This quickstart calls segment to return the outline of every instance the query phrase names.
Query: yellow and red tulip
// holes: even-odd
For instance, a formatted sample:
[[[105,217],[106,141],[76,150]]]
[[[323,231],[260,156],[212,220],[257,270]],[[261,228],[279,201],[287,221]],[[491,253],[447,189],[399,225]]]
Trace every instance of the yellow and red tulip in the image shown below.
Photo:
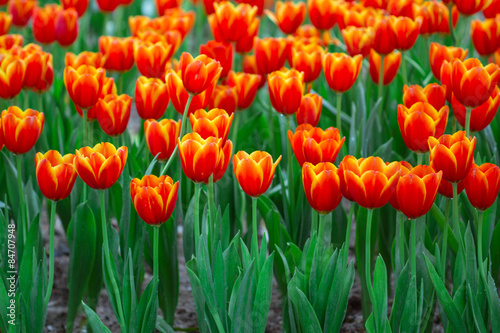
[[[152,119],[147,119],[144,124],[144,133],[149,150],[154,157],[158,155],[157,159],[162,162],[166,162],[171,156],[177,144],[177,140],[179,136],[181,127],[181,121],[176,121],[168,119],[162,119],[160,122]]]
[[[305,124],[309,124],[314,127],[318,125],[321,114],[322,108],[322,104],[323,98],[319,95],[310,93],[303,96],[301,104],[299,110],[296,114],[297,124],[300,125]]]
[[[464,180],[467,196],[472,206],[481,211],[485,210],[492,206],[497,198],[500,188],[500,170],[498,166],[489,163],[485,163],[479,166],[474,163],[469,174]]]
[[[234,114],[229,115],[225,110],[221,109],[212,109],[208,112],[203,109],[199,109],[190,115],[190,120],[193,132],[198,133],[203,139],[207,139],[210,137],[214,137],[222,140],[222,144],[224,144],[228,137],[231,124],[232,124]]]
[[[383,70],[383,85],[389,85],[393,81],[396,76],[400,66],[401,62],[401,53],[397,52],[392,52],[384,57]],[[370,76],[373,82],[378,83],[379,81],[380,70],[381,60],[381,56],[372,49],[370,52],[369,63],[369,70]]]
[[[275,170],[281,159],[281,155],[274,163],[272,157],[269,153],[261,151],[255,151],[250,154],[243,151],[240,151],[233,156],[233,161],[234,173],[238,182],[245,193],[251,197],[258,197],[267,191],[272,182]]]
[[[326,80],[331,90],[337,93],[344,93],[351,89],[355,82],[360,72],[362,64],[362,56],[358,55],[351,57],[342,53],[327,53],[323,60],[323,68]]]
[[[327,214],[336,209],[342,198],[342,194],[340,188],[340,179],[338,171],[334,164],[327,162],[319,163],[315,165],[308,162],[305,162],[302,168],[302,180],[307,200],[313,209],[320,214]]]
[[[237,97],[237,109],[242,110],[249,108],[253,102],[255,98],[259,88],[261,82],[262,76],[258,74],[238,73],[232,71],[228,73],[227,84],[235,89]]]
[[[76,180],[77,174],[73,164],[74,158],[74,154],[67,154],[63,156],[56,150],[51,150],[43,154],[39,152],[35,155],[35,160],[36,176],[39,187],[43,195],[50,200],[55,201],[63,200],[69,196]]]
[[[99,99],[96,105],[96,111],[97,119],[102,130],[107,134],[111,136],[120,136],[126,129],[130,116],[132,101],[132,97],[124,94],[117,96],[119,95],[110,94],[101,99]]]
[[[99,50],[105,60],[103,67],[108,70],[113,70],[121,72],[130,70],[134,64],[134,38],[130,37],[121,38],[109,36],[101,36],[99,39]]]
[[[70,67],[66,67],[64,73],[64,82],[69,95],[75,105],[83,109],[87,109],[95,105],[101,94],[103,87],[105,75],[105,70],[101,68],[97,68],[87,65],[82,65],[76,68]]]
[[[235,87],[228,86],[224,85],[217,85],[214,90],[211,98],[208,105],[209,109],[222,109],[226,111],[230,116],[236,111],[238,104],[238,97],[237,92]]]
[[[475,132],[480,131],[484,129],[491,123],[495,116],[497,112],[500,105],[500,90],[497,86],[493,93],[486,102],[479,106],[472,109],[470,115],[470,131]],[[461,104],[457,100],[453,94],[452,97],[452,108],[455,116],[459,124],[463,127],[465,127],[466,119],[466,107]]]
[[[136,81],[135,92],[135,97],[134,99],[137,111],[140,117],[145,120],[148,119],[158,119],[162,117],[166,110],[169,103],[169,97],[166,84],[161,80],[157,78],[148,78],[144,76],[140,76]]]
[[[2,131],[3,141],[6,148],[11,152],[18,155],[24,154],[32,149],[40,136],[44,125],[44,114],[35,110],[30,109],[22,110],[16,106],[12,106],[2,112],[0,116],[1,125],[0,130]]]
[[[293,69],[290,70],[276,71],[268,75],[268,81],[269,95],[273,108],[279,113],[286,115],[291,115],[296,113],[299,109],[301,105],[304,88],[304,74]]]

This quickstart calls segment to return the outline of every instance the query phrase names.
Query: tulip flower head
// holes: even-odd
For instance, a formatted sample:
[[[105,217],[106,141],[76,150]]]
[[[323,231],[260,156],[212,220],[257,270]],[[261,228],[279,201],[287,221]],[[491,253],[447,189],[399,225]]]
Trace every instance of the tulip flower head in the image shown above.
[[[148,78],[144,76],[140,76],[136,81],[135,92],[135,97],[134,99],[138,114],[143,119],[158,119],[162,117],[169,103],[169,98],[166,85],[162,80],[155,78]]]
[[[9,14],[4,12],[0,12],[0,36],[5,35],[9,32],[12,21],[12,16]]]
[[[179,63],[179,67],[182,80],[185,89],[189,94],[194,95],[200,94],[216,83],[222,71],[222,68],[219,62],[208,57],[202,54],[194,58],[188,53],[184,52],[181,56]]]
[[[342,53],[327,53],[323,59],[323,68],[327,82],[331,90],[337,93],[344,93],[351,89],[355,82],[360,72],[362,64],[362,56],[358,55],[351,57]]]
[[[250,25],[248,29],[244,34],[235,44],[235,52],[241,54],[245,54],[251,52],[254,47],[256,37],[258,36],[260,25],[260,18],[255,18]]]
[[[365,57],[369,55],[373,44],[374,33],[373,28],[369,27],[369,28],[348,26],[347,28],[341,31],[344,41],[346,48],[347,53],[353,57],[359,55]]]
[[[232,44],[225,42],[220,42],[211,40],[205,44],[200,45],[200,54],[203,54],[212,59],[219,62],[222,68],[220,76],[221,78],[225,78],[228,74],[232,67],[233,59],[233,49]]]
[[[406,84],[403,88],[403,104],[408,108],[409,108],[418,102],[430,103],[436,110],[440,109],[445,105],[446,101],[446,87],[440,85],[436,83],[431,83],[424,87],[417,85],[407,86]]]
[[[484,211],[494,204],[500,189],[500,170],[498,166],[489,163],[485,163],[480,166],[473,164],[469,174],[464,180],[467,196],[472,206],[481,211]]]
[[[304,72],[304,79],[305,83],[309,83],[314,81],[318,78],[321,73],[322,67],[322,61],[324,54],[324,49],[319,45],[314,43],[308,44],[304,44],[300,43],[300,44],[292,46],[291,51],[291,59],[290,63],[291,67],[295,69],[300,72]]]
[[[156,42],[142,41],[137,41],[135,45],[134,56],[138,70],[143,75],[147,77],[161,78],[165,75],[167,64],[173,54],[173,45],[161,40]]]
[[[105,70],[101,68],[97,68],[87,65],[82,65],[76,68],[70,67],[66,67],[64,73],[64,82],[69,95],[75,105],[83,109],[87,109],[95,105],[101,94],[103,87],[105,75]]]
[[[389,54],[384,57],[383,70],[383,85],[389,85],[393,81],[396,76],[400,66],[401,62],[401,53],[397,52],[394,52]],[[372,49],[370,52],[369,63],[369,73],[371,78],[373,82],[378,83],[379,81],[380,70],[381,60],[381,56]]]
[[[57,17],[62,10],[60,6],[55,4],[48,4],[42,7],[36,7],[33,13],[32,26],[33,35],[36,41],[40,43],[47,44],[52,43],[56,41],[56,37],[55,24]]]
[[[8,0],[7,11],[11,15],[12,19],[12,25],[19,27],[25,27],[28,23],[30,19],[37,4],[37,0]]]
[[[174,183],[170,177],[165,175],[158,177],[154,175],[146,175],[141,179],[135,178],[131,180],[130,186],[130,190],[132,202],[139,216],[148,224],[155,226],[159,226],[168,220],[172,214],[177,200],[179,182]]]
[[[434,42],[430,44],[429,58],[431,69],[436,79],[441,80],[441,67],[444,61],[449,61],[447,62],[452,63],[454,59],[458,59],[462,60],[465,59],[468,53],[468,49],[464,49],[455,47],[448,47]]]
[[[176,147],[181,128],[181,120],[177,121],[166,119],[162,119],[160,122],[152,119],[147,119],[144,124],[144,133],[148,147],[152,155],[157,157],[158,161],[165,162],[170,158]]]
[[[269,153],[261,151],[254,151],[253,153],[249,154],[243,151],[240,151],[233,156],[233,162],[234,172],[237,180],[244,192],[251,197],[258,197],[267,191],[272,182],[275,170],[282,157],[281,155],[274,163],[272,157]]]
[[[75,9],[70,8],[61,10],[58,14],[55,21],[55,33],[57,42],[62,46],[65,47],[72,45],[76,40],[78,36],[78,15]]]
[[[95,52],[83,51],[77,55],[68,51],[65,55],[65,66],[70,67],[77,68],[82,65],[88,65],[92,66],[96,68],[104,67],[105,60],[103,54],[99,52]]]
[[[223,40],[229,42],[236,42],[243,38],[256,18],[258,8],[245,3],[241,3],[236,6],[228,1],[221,1],[213,4],[215,11],[214,15],[215,20],[218,24],[220,34]]]
[[[87,9],[89,4],[89,0],[61,0],[61,3],[64,9],[67,9],[72,8],[76,10],[79,17],[82,17],[85,13]]]
[[[117,95],[117,88],[113,78],[105,77],[104,76],[103,86],[98,100],[99,102],[99,99],[104,99],[106,96],[111,95]],[[88,109],[86,113],[87,119],[88,121],[92,121],[97,119],[98,103],[95,104],[95,105]],[[75,105],[75,107],[80,116],[83,118],[83,112],[81,108]]]
[[[287,57],[287,53],[288,43],[285,38],[275,38],[270,37],[266,38],[256,38],[255,43],[254,51],[256,64],[259,74],[268,74],[272,72],[276,71],[282,68],[285,64]]]
[[[419,35],[420,27],[422,23],[421,19],[414,20],[408,17],[398,17],[390,16],[390,31],[389,35],[391,42],[397,50],[405,51],[410,50],[414,45]]]
[[[302,168],[302,180],[307,200],[313,209],[320,214],[325,215],[336,209],[342,198],[342,196],[340,189],[340,179],[338,171],[334,164],[328,162],[320,163],[316,165],[306,162]]]
[[[199,134],[203,139],[207,139],[210,137],[214,137],[222,140],[223,144],[227,139],[234,114],[229,115],[225,110],[221,109],[212,109],[208,112],[203,109],[199,109],[190,115],[190,120],[193,131]]]
[[[392,163],[388,173],[387,176],[389,177],[398,172],[400,173],[400,178],[408,174],[413,168],[411,164],[405,161],[401,161],[397,163]],[[389,201],[390,205],[396,210],[400,212],[401,210],[399,206],[399,200],[398,202],[397,192],[395,191],[391,197]],[[391,163],[385,162],[389,165]]]
[[[396,46],[393,42],[391,37],[394,33],[391,26],[391,22],[389,17],[384,17],[377,19],[377,20],[374,26],[374,39],[372,47],[375,52],[382,55],[387,55],[391,53],[395,50]]]
[[[11,99],[18,95],[23,87],[26,69],[26,62],[16,55],[9,54],[4,57],[0,59],[0,98],[5,99]]]
[[[235,89],[237,97],[237,106],[238,110],[243,110],[249,108],[253,102],[257,94],[262,77],[258,74],[242,73],[237,73],[232,71],[228,73],[227,84]]]
[[[319,30],[329,30],[335,26],[342,18],[338,10],[339,1],[319,0],[308,0],[308,7],[309,17],[312,24]]]
[[[500,20],[496,19],[486,19],[485,21],[475,20],[471,21],[471,34],[472,40],[474,47],[478,53],[482,56],[491,56],[499,48],[500,44]]]
[[[297,122],[299,125],[304,124],[309,124],[314,127],[318,125],[321,114],[322,108],[322,104],[323,98],[319,95],[310,93],[303,96],[300,108],[296,115]]]
[[[301,105],[304,88],[304,74],[293,69],[288,70],[276,71],[268,75],[268,81],[269,95],[273,108],[279,113],[286,115],[291,115],[296,113],[299,109]]]
[[[210,137],[206,140],[201,137],[198,133],[194,132],[185,135],[182,140],[178,139],[179,153],[184,174],[191,180],[196,183],[207,183],[210,177],[214,172],[219,163],[220,155],[220,146],[221,140],[214,137]]]
[[[0,119],[1,124],[0,129],[2,131],[3,143],[8,150],[13,153],[19,155],[26,153],[32,149],[40,136],[44,125],[44,114],[40,112],[30,109],[22,110],[16,106],[12,106],[1,112]]]
[[[209,109],[222,109],[226,111],[230,116],[236,111],[238,103],[238,97],[237,92],[235,87],[228,86],[222,85],[217,85],[215,88],[211,98],[209,102]]]
[[[121,38],[109,36],[101,36],[99,39],[99,50],[101,54],[103,54],[105,61],[103,67],[107,70],[113,70],[121,72],[130,70],[134,64],[134,39],[130,37]]]
[[[39,187],[43,195],[50,200],[55,201],[63,200],[69,196],[76,180],[77,174],[73,164],[74,156],[73,154],[67,154],[63,156],[57,151],[51,150],[43,154],[39,152],[35,155],[35,160],[36,176]]]
[[[292,2],[294,1],[277,1],[275,5],[275,16],[276,22],[281,31],[285,34],[293,34],[297,29],[304,21],[306,16],[306,6],[304,2],[296,3]]]
[[[490,1],[486,0],[453,0],[453,2],[457,7],[458,11],[462,14],[467,15],[472,15],[480,11],[487,5],[489,5]]]
[[[500,90],[497,86],[493,92],[493,93],[486,102],[479,106],[472,109],[470,116],[470,131],[475,132],[480,131],[486,128],[492,121],[497,113],[500,106]],[[452,108],[455,116],[459,124],[463,127],[465,127],[466,119],[466,107],[460,104],[453,94],[452,97]]]
[[[97,119],[102,130],[107,134],[111,136],[120,136],[126,129],[130,116],[132,101],[132,97],[124,94],[120,95],[115,95],[111,94],[97,101],[96,108]]]

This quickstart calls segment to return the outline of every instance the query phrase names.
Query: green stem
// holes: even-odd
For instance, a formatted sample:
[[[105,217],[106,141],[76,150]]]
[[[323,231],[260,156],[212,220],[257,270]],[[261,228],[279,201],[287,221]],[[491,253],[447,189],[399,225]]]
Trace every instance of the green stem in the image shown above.
[[[337,99],[336,112],[337,110],[336,117],[336,126],[339,131],[340,135],[340,137],[342,137],[341,120],[341,110],[342,94],[338,93],[337,94]]]
[[[182,138],[184,134],[185,124],[187,120],[187,116],[188,112],[192,99],[194,96],[193,95],[189,95],[187,100],[182,119],[181,124],[181,129],[179,137],[182,141]],[[162,170],[160,175],[165,175],[166,172],[173,161],[178,151],[178,144],[176,144],[176,146],[172,154]]]
[[[260,267],[259,262],[258,236],[257,219],[257,202],[258,198],[252,197],[252,232],[251,249],[252,255],[255,260],[255,264],[257,269],[257,276],[259,276]]]
[[[396,241],[396,258],[395,262],[396,266],[395,274],[396,276],[395,280],[397,284],[399,275],[402,270],[405,260],[405,218],[403,214],[398,210],[396,220],[396,232],[397,236]]]
[[[416,152],[417,158],[417,165],[422,165],[423,159],[423,154],[417,153]]]
[[[457,233],[457,237],[462,238],[460,237],[461,231],[460,233],[459,219],[458,202],[458,198],[457,183],[452,183],[453,195],[453,227],[455,230],[456,235]]]
[[[209,242],[212,255],[212,258],[215,258],[216,244],[216,230],[215,205],[214,191],[213,178],[213,174],[209,177],[208,190],[208,200],[209,218],[210,216],[209,225]]]
[[[471,113],[472,109],[468,107],[466,109],[466,116],[465,129],[467,137],[469,137],[470,131],[470,125]]]
[[[198,249],[199,237],[200,233],[199,220],[199,199],[200,193],[201,183],[195,183],[194,210],[194,229],[195,249],[195,253],[196,253]]]
[[[454,6],[448,5],[449,15],[449,27],[452,40],[452,46],[456,46],[456,40],[454,32],[453,24],[453,20],[452,7]]]
[[[350,240],[351,230],[352,220],[354,212],[355,207],[355,203],[351,201],[348,217],[346,232],[346,235],[344,245],[343,253],[342,253],[344,265],[347,265],[348,256]]]
[[[324,241],[324,235],[325,217],[327,215],[321,214],[319,214],[318,235],[318,242],[323,245]]]
[[[288,141],[287,145],[288,167],[288,188],[289,194],[290,214],[290,221],[294,215],[293,210],[294,212],[294,195],[293,172],[293,157],[291,144]],[[287,116],[287,132],[291,130],[291,116]],[[295,241],[296,238],[295,227],[291,221],[292,227],[292,236]]]
[[[311,219],[311,233],[310,231],[311,238],[315,235],[317,235],[318,229],[318,213],[313,209],[312,208]]]
[[[23,226],[22,230],[23,236],[23,240],[25,243],[27,236],[28,226],[28,222],[26,216],[25,218],[24,197],[23,187],[22,174],[22,155],[17,155],[16,159],[17,177],[19,196],[20,214],[20,218],[21,218],[20,222]]]
[[[403,81],[406,86],[408,83],[407,75],[406,60],[406,52],[402,52],[402,59],[401,63],[402,71]]]
[[[480,272],[483,278],[483,281],[486,281],[486,272],[484,271],[483,258],[483,211],[478,210],[477,218],[477,222],[478,226],[477,235],[478,259]]]
[[[448,235],[448,226],[450,206],[451,205],[450,200],[451,199],[446,198],[446,202],[445,215],[443,233],[443,239],[441,258],[443,280],[446,280],[445,274],[446,272],[446,266]]]
[[[87,134],[88,134],[87,131],[87,110],[83,109],[82,108],[83,120],[83,136],[82,146],[86,146],[87,144],[87,139],[88,141]]]
[[[123,76],[124,76],[122,72],[119,72],[118,75],[118,94],[124,94],[123,87],[123,83],[124,85],[123,80],[124,82]]]
[[[410,220],[411,226],[411,256],[410,254],[411,262],[411,273],[416,279],[416,224],[418,220],[414,219],[415,220]]]
[[[384,73],[384,63],[385,55],[380,55],[381,59],[379,76],[378,89],[378,99],[382,98],[383,96],[383,89],[384,83],[383,85]],[[382,107],[378,108],[381,109],[382,109]]]
[[[373,214],[373,210],[369,209],[367,213],[366,237],[365,242],[365,278],[368,292],[371,304],[373,304],[374,300],[374,295],[373,286],[371,280],[371,227]]]
[[[56,207],[57,201],[52,201],[51,205],[50,224],[49,229],[50,227],[50,237],[49,268],[49,275],[48,288],[46,292],[45,299],[45,307],[48,303],[49,302],[53,287],[54,273],[54,243],[55,223]]]
[[[103,246],[105,265],[106,269],[111,281],[112,293],[113,291],[116,301],[116,307],[118,312],[117,319],[122,330],[126,328],[123,323],[124,316],[123,315],[123,308],[122,308],[120,291],[113,272],[111,265],[111,260],[107,232],[106,214],[105,199],[105,190],[99,191],[101,208],[101,221],[103,242]]]
[[[158,257],[159,255],[158,251],[159,236],[159,232],[161,225],[157,226],[154,226],[153,229],[154,233],[153,246],[153,252],[154,250],[153,257],[153,282],[154,280],[157,284],[159,280],[159,261]]]

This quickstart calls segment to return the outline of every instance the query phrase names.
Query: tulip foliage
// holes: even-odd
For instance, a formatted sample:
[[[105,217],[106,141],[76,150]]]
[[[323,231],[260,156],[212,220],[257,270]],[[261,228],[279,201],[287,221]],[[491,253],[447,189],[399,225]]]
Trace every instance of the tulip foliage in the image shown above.
[[[0,0],[0,332],[45,332],[49,326],[74,331],[141,333],[185,331],[216,332],[273,332],[277,325],[282,332],[338,332],[342,331],[393,332],[487,332],[500,333],[500,205],[498,199],[500,188],[500,0],[360,0],[255,1],[165,0],[65,0],[55,3],[31,0]],[[183,308],[196,322],[182,323],[177,309],[180,302],[193,305]],[[68,307],[61,317],[61,304]],[[269,313],[280,310],[281,317]]]

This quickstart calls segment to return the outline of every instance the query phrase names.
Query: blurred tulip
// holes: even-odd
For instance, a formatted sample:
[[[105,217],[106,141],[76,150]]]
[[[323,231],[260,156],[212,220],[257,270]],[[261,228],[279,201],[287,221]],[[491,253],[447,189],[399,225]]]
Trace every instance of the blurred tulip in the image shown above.
[[[44,154],[38,152],[35,156],[35,161],[36,177],[40,190],[44,196],[50,200],[55,201],[63,200],[69,196],[73,188],[77,175],[76,171],[73,165],[74,155],[72,154],[67,154],[63,156],[56,150],[50,150]]]
[[[415,21],[410,18],[406,17],[397,17],[391,16],[390,21],[390,31],[389,35],[391,42],[397,50],[405,51],[410,50],[414,45],[419,35],[421,23],[420,19],[415,20]]]
[[[189,94],[194,95],[200,94],[216,83],[221,73],[222,68],[219,62],[210,58],[205,55],[200,55],[194,58],[188,53],[184,52],[181,56],[179,63],[179,68],[183,84],[185,89]]]
[[[97,119],[102,130],[107,134],[111,136],[119,136],[125,131],[129,121],[132,102],[132,97],[124,94],[120,95],[115,95],[111,94],[101,99],[99,99],[96,105],[96,111]]]
[[[453,0],[453,2],[457,7],[458,11],[462,14],[467,15],[472,15],[482,10],[485,6],[489,4],[490,0]]]
[[[154,156],[158,155],[157,159],[161,162],[166,162],[171,156],[174,151],[177,144],[177,139],[179,136],[181,128],[181,121],[176,121],[168,119],[162,119],[160,122],[152,119],[147,119],[144,124],[144,133],[148,147],[152,155]]]
[[[353,57],[359,54],[364,57],[368,56],[372,47],[373,43],[374,33],[373,28],[359,28],[348,26],[347,28],[341,31],[344,41],[346,47],[347,53]]]
[[[444,179],[442,179],[439,186],[438,190],[439,194],[449,199],[453,199],[453,189],[452,184]],[[457,185],[457,194],[459,194],[464,190],[465,186],[464,181],[460,181]]]
[[[127,161],[128,151],[127,147],[123,146],[117,149],[112,143],[104,142],[96,145],[92,148],[87,146],[76,150],[76,155],[74,161],[74,165],[79,176],[88,186],[94,189],[102,190],[110,188],[119,178]]]
[[[100,52],[92,52],[84,51],[76,55],[68,51],[65,55],[65,66],[69,66],[74,68],[78,68],[82,65],[89,65],[94,67],[99,68],[104,66],[104,62],[105,60],[103,56]]]
[[[155,1],[157,12],[159,16],[163,16],[168,9],[177,8],[181,7],[183,0],[155,0]]]
[[[242,54],[248,53],[252,51],[255,43],[255,39],[258,35],[260,26],[260,18],[255,18],[250,25],[248,29],[244,35],[235,43],[235,52]]]
[[[121,3],[121,1],[119,0],[96,0],[98,6],[100,11],[105,13],[109,13],[114,11]]]
[[[352,57],[342,53],[327,53],[323,59],[323,69],[326,80],[331,90],[332,90],[336,93],[344,93],[351,89],[357,78],[361,69],[363,57],[359,55]]]
[[[483,13],[484,17],[489,18],[495,18],[499,13],[500,15],[500,0],[492,0],[484,7],[483,8]]]
[[[429,59],[431,68],[435,78],[439,80],[441,79],[441,66],[445,60],[451,63],[456,57],[461,60],[465,59],[469,50],[455,47],[449,47],[433,42],[430,46]]]
[[[227,140],[224,144],[223,147],[220,147],[219,158],[219,160],[214,170],[213,175],[213,183],[215,183],[221,179],[224,175],[228,167],[232,157],[232,152],[233,146],[231,141]],[[207,180],[204,184],[208,184],[209,180]]]
[[[210,137],[214,137],[221,140],[223,145],[227,140],[231,124],[233,120],[233,114],[229,115],[225,110],[221,109],[212,109],[208,112],[203,109],[199,109],[190,115],[190,120],[193,132],[198,133],[203,139],[207,139]]]
[[[105,70],[101,68],[97,68],[87,65],[82,65],[77,68],[70,67],[66,67],[64,73],[64,82],[69,95],[75,105],[83,109],[88,109],[96,104],[102,90],[105,76]]]
[[[475,20],[471,21],[471,34],[472,40],[474,47],[478,53],[483,56],[491,56],[500,46],[500,20],[496,19],[486,19],[485,21]]]
[[[75,9],[70,8],[70,9],[61,10],[56,18],[55,25],[55,32],[57,41],[60,45],[65,47],[73,44],[76,40],[78,36],[78,15]]]
[[[469,174],[464,180],[467,196],[472,206],[481,211],[484,211],[493,205],[498,196],[500,188],[500,170],[498,166],[489,163],[485,163],[480,166],[473,164]]]
[[[433,204],[437,195],[438,189],[442,176],[442,171],[436,172],[432,167],[425,165],[419,165],[411,169],[409,173],[400,177],[396,189],[396,194],[400,209],[405,216],[409,219],[415,219],[424,215],[429,211]]]
[[[4,145],[4,140],[3,135],[2,124],[1,117],[0,119],[0,152],[3,149]]]
[[[306,6],[304,2],[296,3],[292,2],[294,1],[277,1],[275,5],[275,16],[277,24],[281,31],[285,34],[293,34],[297,29],[304,21],[306,16]]]
[[[431,104],[436,110],[440,109],[445,105],[446,101],[446,87],[440,85],[436,83],[431,83],[423,88],[419,85],[415,85],[409,86],[405,85],[403,89],[403,104],[408,108],[409,108],[418,102],[423,102]]]
[[[259,89],[263,87],[267,81],[267,75],[259,72],[259,70],[257,67],[256,59],[255,55],[247,55],[243,57],[242,68],[244,73],[249,74],[259,75],[260,79],[260,82],[258,87]]]
[[[342,18],[338,10],[339,1],[321,0],[308,0],[308,6],[309,18],[312,24],[319,30],[329,30],[335,26]]]
[[[491,123],[495,116],[499,108],[500,104],[500,91],[498,87],[496,87],[493,93],[485,103],[477,107],[472,108],[470,118],[470,131],[475,132],[480,131],[484,129]],[[460,104],[457,100],[453,94],[452,99],[452,108],[455,116],[459,124],[463,127],[465,127],[466,119],[466,107]]]
[[[30,19],[37,4],[37,0],[9,0],[7,9],[8,13],[12,16],[12,25],[19,27],[25,27],[28,23]]]
[[[208,17],[209,16],[215,13],[214,3],[216,2],[220,2],[223,0],[203,0],[203,5],[206,13]],[[214,16],[215,18],[215,15]]]
[[[327,162],[334,163],[346,138],[341,138],[338,129],[330,127],[323,131],[321,128],[314,127],[308,124],[302,124],[304,125],[299,125],[294,134],[290,129],[288,132],[288,137],[298,163],[301,167],[305,162],[309,162],[315,165],[322,162]]]
[[[165,175],[158,177],[154,175],[146,175],[141,179],[135,178],[131,180],[130,186],[130,190],[132,202],[140,218],[149,225],[158,226],[162,224],[168,220],[172,214],[177,200],[179,182],[174,183],[170,177]]]
[[[24,80],[26,68],[26,63],[21,59],[17,56],[13,55],[7,55],[3,58],[0,57],[0,98],[5,99],[11,99],[17,96],[20,92],[23,87]]]
[[[389,55],[395,50],[396,46],[392,41],[391,35],[393,35],[393,31],[392,31],[390,18],[386,17],[382,17],[377,20],[374,26],[374,39],[372,49],[379,54],[385,55]]]
[[[227,85],[233,87],[236,93],[237,97],[237,108],[240,110],[244,110],[250,107],[254,100],[258,91],[261,80],[261,75],[257,74],[239,73],[234,72],[230,71],[228,75],[227,81]]]
[[[293,69],[290,70],[276,71],[268,75],[268,81],[269,95],[273,108],[279,113],[286,115],[291,115],[296,113],[299,109],[301,105],[304,88],[304,74]]]
[[[286,61],[288,44],[286,38],[277,38],[270,37],[266,38],[257,38],[255,41],[254,53],[257,67],[260,74],[268,74],[272,72],[276,71],[282,68]]]
[[[432,0],[423,2],[421,5],[415,5],[414,8],[415,12],[413,17],[422,19],[422,24],[420,30],[420,34],[426,36],[437,33],[450,34],[449,13],[448,7],[441,1]],[[454,29],[458,23],[459,14],[455,6],[453,6],[451,11],[452,13],[452,23]]]
[[[477,107],[485,103],[490,97],[497,84],[500,80],[500,71],[498,66],[494,64],[490,64],[484,67],[478,59],[472,58],[463,61],[455,59],[452,64],[452,68],[451,85],[454,96],[463,106],[470,108]]]
[[[413,19],[414,17],[414,13],[413,6],[416,1],[412,0],[389,0],[387,6],[387,10],[390,14],[390,15],[398,17],[407,17]]]
[[[322,108],[322,104],[323,98],[319,95],[310,93],[303,96],[300,108],[296,114],[297,124],[300,125],[305,124],[309,124],[314,127],[318,125],[321,114]]]
[[[320,214],[325,215],[336,209],[342,199],[342,195],[340,189],[340,180],[338,171],[334,164],[327,162],[323,163],[319,163],[316,165],[306,162],[302,168],[302,180],[307,200],[313,209]]]
[[[239,184],[245,193],[251,197],[258,197],[267,191],[272,182],[275,170],[282,157],[281,155],[274,163],[271,155],[266,152],[260,151],[254,151],[253,153],[249,154],[243,151],[240,151],[233,156],[233,161],[234,173]]]
[[[466,136],[466,131],[459,131],[451,135],[444,135],[437,139],[430,136],[428,142],[430,150],[430,165],[437,171],[443,171],[443,178],[449,182],[453,183],[457,183],[465,178],[471,169],[473,162],[473,156],[476,144],[476,139],[475,137],[470,140]]]
[[[166,110],[170,100],[168,95],[167,86],[162,80],[155,78],[148,78],[144,76],[140,76],[136,81],[135,92],[135,97],[134,99],[138,114],[143,120],[152,119],[158,119],[162,117]]]
[[[16,106],[12,106],[2,112],[0,117],[1,123],[0,130],[2,130],[3,138],[5,147],[11,152],[18,155],[24,154],[32,149],[40,136],[44,125],[44,114],[40,112],[30,109],[22,110]]]
[[[113,70],[121,72],[130,70],[134,64],[134,38],[130,37],[121,38],[109,36],[101,36],[99,39],[99,50],[105,59],[104,66],[105,70]]]
[[[117,88],[113,78],[104,77],[103,86],[100,94],[98,99],[103,99],[108,95],[116,95],[117,93]],[[96,103],[95,105],[88,109],[86,113],[87,121],[92,121],[97,119],[97,114],[98,108]],[[75,107],[80,116],[83,118],[83,112],[81,108],[75,105]]]
[[[17,46],[21,47],[23,43],[23,36],[18,34],[8,34],[10,35],[5,35],[1,36],[0,34],[0,50],[10,50],[12,47]]]
[[[12,21],[12,16],[9,14],[4,12],[0,12],[0,36],[8,34]]]
[[[159,41],[155,43],[140,41],[138,41],[135,46],[134,52],[134,56],[138,70],[143,75],[147,77],[158,78],[162,78],[165,74],[167,64],[173,54],[172,49],[172,45],[163,41]]]
[[[404,176],[408,174],[413,168],[411,164],[405,161],[399,161],[401,162],[392,163],[387,174],[386,173],[387,177],[391,177],[394,174],[398,172],[400,173],[400,179]],[[396,211],[401,212],[401,210],[399,206],[399,203],[397,193],[397,188],[396,186],[396,190],[391,197],[389,201],[390,204]],[[386,164],[390,164],[391,163],[386,162]]]
[[[348,28],[351,27],[358,28],[372,26],[378,18],[380,16],[378,11],[374,8],[370,7],[365,7],[361,5],[358,7],[345,8],[343,12],[343,20],[344,26]]]
[[[225,42],[218,42],[213,40],[201,45],[200,46],[200,53],[214,60],[219,62],[222,69],[220,76],[221,78],[225,78],[228,74],[232,67],[233,59],[233,51],[232,44]]]
[[[166,76],[166,82],[168,94],[175,109],[179,114],[183,115],[186,104],[188,100],[189,94],[185,89],[182,80],[177,73],[170,69]],[[192,99],[188,111],[188,115],[192,113],[198,109],[204,109],[208,104],[214,90],[215,84],[200,94],[195,95]]]
[[[320,46],[316,44],[310,44],[306,45],[300,44],[300,46],[292,46],[291,51],[291,59],[290,63],[291,67],[295,69],[300,72],[304,72],[304,79],[305,83],[309,83],[314,81],[318,78],[321,73],[322,67],[322,60],[324,53],[324,49]]]
[[[61,3],[64,9],[68,9],[72,8],[76,10],[79,17],[82,17],[85,13],[87,9],[89,4],[89,0],[61,0]]]
[[[209,109],[213,109],[217,108],[225,110],[231,116],[236,110],[238,103],[238,98],[236,88],[234,87],[223,85],[217,85],[214,90],[208,104]]]
[[[52,56],[51,54],[36,49],[31,51],[27,51],[24,60],[26,67],[24,82],[24,87],[29,88],[36,92],[40,93],[48,90],[51,86],[53,82],[54,76]],[[29,48],[32,44],[28,44],[25,49]]]
[[[318,41],[321,39],[322,33],[311,24],[305,24],[300,26],[299,26],[295,33],[294,32],[294,37],[301,39],[313,40]]]
[[[389,85],[393,81],[396,76],[400,66],[401,62],[401,53],[397,52],[394,52],[385,56],[384,55],[383,72],[383,85]],[[369,63],[369,71],[372,81],[378,84],[380,75],[381,56],[372,49],[370,52]]]
[[[256,18],[258,8],[247,4],[240,4],[236,6],[228,1],[222,1],[218,3],[214,3],[215,14],[215,18],[217,22],[221,36],[224,41],[235,42],[243,38]]]
[[[62,10],[60,6],[55,4],[48,4],[43,7],[39,7],[35,8],[33,13],[32,28],[34,38],[37,42],[45,44],[49,44],[55,42],[56,40],[55,22],[59,14]]]
[[[206,183],[214,172],[220,158],[220,148],[219,144],[221,140],[214,137],[210,137],[206,140],[201,137],[198,133],[194,132],[185,135],[182,140],[178,139],[179,153],[184,174],[191,180],[196,183]]]

